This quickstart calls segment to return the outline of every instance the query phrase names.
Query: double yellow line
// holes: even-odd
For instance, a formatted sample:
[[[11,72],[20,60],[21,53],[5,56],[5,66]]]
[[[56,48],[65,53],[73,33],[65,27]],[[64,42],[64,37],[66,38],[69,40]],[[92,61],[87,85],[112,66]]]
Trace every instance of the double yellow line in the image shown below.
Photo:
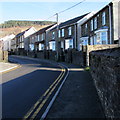
[[[24,117],[23,120],[25,120],[29,118],[31,120],[35,119],[35,118],[39,112],[45,104],[52,93],[60,82],[63,77],[65,74],[66,70],[61,66],[60,66],[62,69],[60,74],[57,79],[52,83],[54,84],[51,84],[51,85],[47,90],[38,100],[31,108]]]

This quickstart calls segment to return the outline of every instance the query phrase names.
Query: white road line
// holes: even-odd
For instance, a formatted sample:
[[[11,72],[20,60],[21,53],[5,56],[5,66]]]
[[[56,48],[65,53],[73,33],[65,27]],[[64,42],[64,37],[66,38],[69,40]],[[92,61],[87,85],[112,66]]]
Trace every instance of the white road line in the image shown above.
[[[2,73],[8,71],[17,67],[19,66],[17,65],[15,66],[10,68],[0,71],[0,73]]]
[[[66,80],[67,76],[68,78],[69,72],[68,67],[62,64],[61,65],[66,67],[68,71],[64,79],[58,89],[50,102],[45,111],[40,119],[41,120],[41,119],[44,120],[46,117],[49,111],[52,106],[52,105],[54,102],[57,96],[61,89],[63,85]]]

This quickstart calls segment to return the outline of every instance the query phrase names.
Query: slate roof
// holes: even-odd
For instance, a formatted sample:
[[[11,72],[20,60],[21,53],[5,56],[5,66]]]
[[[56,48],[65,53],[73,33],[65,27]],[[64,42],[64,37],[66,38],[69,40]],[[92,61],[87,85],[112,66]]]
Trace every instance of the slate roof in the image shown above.
[[[56,24],[57,23],[50,25],[41,29],[34,34],[40,34],[44,32],[48,29]]]
[[[61,27],[62,27],[75,23],[90,13],[86,13],[88,14],[85,14],[81,16],[71,19],[67,21],[63,22],[58,26]]]
[[[28,29],[22,32],[17,34],[16,37],[18,37],[24,35],[24,33],[30,29],[29,27]]]
[[[75,23],[90,13],[86,13],[88,14],[85,14],[81,16],[71,19],[67,21],[63,22],[59,24],[59,28],[67,26],[71,24]],[[57,26],[53,27],[50,31],[51,31],[58,28],[57,27]]]

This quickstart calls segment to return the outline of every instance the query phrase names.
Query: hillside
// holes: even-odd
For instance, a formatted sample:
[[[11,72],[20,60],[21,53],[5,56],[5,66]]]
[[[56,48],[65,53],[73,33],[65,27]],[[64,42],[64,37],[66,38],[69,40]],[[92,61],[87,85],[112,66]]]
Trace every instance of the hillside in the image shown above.
[[[9,20],[11,21],[6,21],[2,24],[0,24],[0,28],[8,28],[15,27],[20,26],[18,27],[28,26],[39,25],[43,26],[44,25],[49,25],[54,23],[56,22],[48,21],[21,21],[13,20]]]
[[[54,23],[55,22],[43,21],[9,21],[7,22],[3,23],[5,24],[0,24],[0,26],[3,26],[1,27],[0,28],[0,38],[10,34],[15,34],[15,35],[33,26],[34,28],[35,26],[36,30],[38,30],[49,25]]]

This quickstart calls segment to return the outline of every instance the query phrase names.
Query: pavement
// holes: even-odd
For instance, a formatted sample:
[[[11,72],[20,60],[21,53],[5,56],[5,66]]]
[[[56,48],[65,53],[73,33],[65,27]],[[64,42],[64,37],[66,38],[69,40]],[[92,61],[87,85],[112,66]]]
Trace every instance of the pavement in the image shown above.
[[[51,108],[46,117],[46,119],[54,119],[69,118],[67,119],[74,118],[80,118],[78,119],[85,118],[105,118],[105,117],[102,106],[97,93],[95,86],[94,87],[94,82],[91,76],[89,71],[85,71],[84,69],[79,67],[78,65],[68,64],[62,62],[62,64],[63,64],[68,67],[69,71],[69,74],[63,86],[58,95]],[[27,58],[33,60],[39,61],[40,59],[38,59],[26,57]],[[49,61],[50,63],[55,63],[57,62]],[[41,60],[41,61],[45,61],[44,60]],[[46,61],[48,61],[49,60],[45,60]]]
[[[73,119],[80,118],[94,118],[105,119],[105,117],[102,106],[97,93],[96,89],[94,85],[94,83],[89,71],[85,71],[85,70],[76,65],[71,64],[61,63],[65,65],[69,68],[69,72],[70,72],[68,77],[56,99],[48,114],[46,118],[48,119],[59,118],[75,118]]]
[[[0,62],[0,73],[2,73],[13,69],[18,67],[19,65],[18,64],[10,63]]]

